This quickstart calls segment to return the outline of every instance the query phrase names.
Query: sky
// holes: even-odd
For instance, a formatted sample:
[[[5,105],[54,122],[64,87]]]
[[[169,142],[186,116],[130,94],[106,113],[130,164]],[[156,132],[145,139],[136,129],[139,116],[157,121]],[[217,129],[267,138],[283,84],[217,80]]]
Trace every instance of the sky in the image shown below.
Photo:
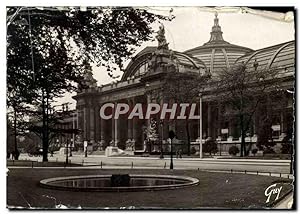
[[[233,44],[247,47],[255,50],[285,42],[290,41],[295,39],[294,21],[292,13],[285,14],[248,10],[248,13],[242,13],[240,9],[236,8],[230,8],[216,9],[200,7],[173,7],[172,14],[176,18],[171,21],[163,21],[166,33],[166,38],[169,43],[169,48],[178,51],[183,51],[205,44],[210,38],[210,33],[214,22],[215,12],[218,11],[219,25],[221,26],[224,40]],[[113,79],[109,77],[105,69],[93,66],[93,73],[98,85],[110,83]],[[167,16],[170,15],[170,7],[146,7],[149,11]],[[73,94],[68,93],[62,98],[58,100],[58,103],[68,102],[72,103],[70,107],[75,108],[75,101],[71,98]],[[145,42],[142,46],[137,48],[136,54],[147,46],[157,46],[157,41]],[[121,79],[122,71],[116,71],[115,76],[121,76],[115,80]],[[160,24],[156,23],[151,26],[157,31]],[[125,65],[129,63],[128,61]]]

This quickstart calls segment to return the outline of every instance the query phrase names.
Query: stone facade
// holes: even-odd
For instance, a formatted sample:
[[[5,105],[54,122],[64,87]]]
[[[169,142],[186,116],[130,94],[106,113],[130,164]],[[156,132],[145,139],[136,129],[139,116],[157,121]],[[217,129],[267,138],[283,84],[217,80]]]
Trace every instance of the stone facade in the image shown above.
[[[295,66],[295,42],[293,41],[254,51],[248,48],[233,45],[223,40],[222,33],[218,18],[216,15],[210,39],[208,43],[182,53],[170,50],[165,43],[158,47],[148,47],[136,55],[129,64],[121,80],[99,87],[95,87],[95,82],[88,74],[86,79],[92,83],[90,87],[82,89],[74,98],[77,102],[76,106],[78,127],[82,132],[82,140],[87,141],[92,145],[98,145],[98,148],[103,149],[107,146],[117,146],[122,149],[139,151],[160,150],[160,146],[154,144],[150,146],[145,143],[146,138],[145,129],[149,128],[150,120],[134,118],[130,121],[124,115],[117,119],[103,120],[98,113],[102,105],[106,103],[126,103],[133,107],[136,103],[146,104],[151,103],[163,104],[164,100],[164,92],[162,86],[169,72],[190,72],[214,77],[218,75],[221,64],[228,68],[237,63],[244,63],[249,67],[253,66],[257,69],[270,68],[280,69],[282,79],[280,90],[285,91],[293,91]],[[212,139],[219,142],[219,151],[228,150],[228,145],[237,145],[241,142],[239,127],[236,116],[228,114],[228,106],[217,99],[212,89],[207,85],[205,90],[208,94],[203,97],[203,120],[203,139]],[[281,102],[274,101],[275,110],[272,119],[272,128],[274,128],[274,140],[280,142],[289,130],[293,128],[293,94],[283,93],[280,98]],[[185,124],[182,120],[177,123],[156,120],[159,124],[157,129],[159,142],[167,142],[169,130],[174,130],[180,143],[185,144],[187,138]],[[260,120],[260,112],[255,112],[249,134],[246,138],[246,142],[256,143]],[[199,136],[199,120],[194,120],[189,123],[190,136],[192,143],[196,144],[196,140]],[[164,145],[165,152],[168,146]]]

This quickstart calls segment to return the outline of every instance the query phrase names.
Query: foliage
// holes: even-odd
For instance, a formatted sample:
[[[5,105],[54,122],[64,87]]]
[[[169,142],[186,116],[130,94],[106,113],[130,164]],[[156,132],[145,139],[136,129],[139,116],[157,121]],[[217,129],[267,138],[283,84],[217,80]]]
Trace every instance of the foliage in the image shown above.
[[[196,150],[193,146],[190,151],[191,154],[195,154],[196,152]]]
[[[233,115],[238,118],[240,130],[241,130],[241,156],[247,155],[248,152],[246,148],[246,140],[245,142],[246,133],[249,132],[251,124],[253,119],[253,115],[258,111],[260,104],[264,103],[270,92],[275,89],[278,82],[273,82],[277,78],[278,70],[276,69],[267,69],[265,70],[257,69],[257,65],[252,68],[247,68],[245,64],[241,63],[234,66],[228,69],[225,69],[219,73],[217,78],[212,81],[211,85],[215,89],[219,99],[226,105],[230,107],[230,108],[226,114],[229,115]]]
[[[49,144],[49,115],[53,108],[51,103],[65,92],[70,92],[76,89],[76,84],[81,84],[85,72],[92,63],[98,66],[105,66],[110,77],[117,66],[122,69],[124,61],[132,55],[134,48],[151,39],[151,24],[157,20],[165,18],[140,9],[132,8],[108,8],[100,7],[83,10],[73,7],[54,8],[49,7],[42,10],[35,7],[28,8],[24,7],[8,7],[7,13],[7,106],[16,112],[26,108],[23,115],[27,115],[33,121],[42,123],[40,131],[43,142],[43,161],[47,161],[47,152]]]
[[[255,156],[257,154],[258,150],[259,149],[255,148],[251,150],[252,154]]]
[[[263,150],[263,154],[274,154],[275,152],[273,148],[269,147],[265,147]]]
[[[291,154],[293,151],[292,137],[292,133],[289,132],[284,138],[281,145],[282,145],[281,150],[282,153],[285,154]]]
[[[208,153],[211,155],[212,153],[214,154],[218,152],[217,144],[214,140],[210,139],[208,139],[203,145],[203,152]]]
[[[264,150],[271,147],[275,145],[275,143],[272,138],[272,131],[273,133],[272,127],[271,129],[272,124],[271,120],[268,118],[264,118],[266,119],[262,121],[262,125],[260,125],[260,128],[258,133],[257,144],[256,142],[257,147],[261,150]]]
[[[232,146],[228,149],[230,150],[228,151],[230,155],[234,155],[234,157],[237,153],[241,152],[240,151],[237,146]]]
[[[180,104],[181,103],[187,103],[192,104],[193,102],[197,102],[198,97],[199,99],[199,95],[200,89],[202,84],[206,83],[209,76],[200,76],[199,74],[193,73],[189,73],[171,72],[173,73],[168,73],[165,78],[165,82],[162,89],[164,99],[169,102],[172,102]],[[190,143],[191,139],[190,138],[189,121],[190,120],[186,119],[186,128],[188,147],[188,155],[192,154],[191,153],[190,148]],[[187,112],[191,109],[187,108]]]

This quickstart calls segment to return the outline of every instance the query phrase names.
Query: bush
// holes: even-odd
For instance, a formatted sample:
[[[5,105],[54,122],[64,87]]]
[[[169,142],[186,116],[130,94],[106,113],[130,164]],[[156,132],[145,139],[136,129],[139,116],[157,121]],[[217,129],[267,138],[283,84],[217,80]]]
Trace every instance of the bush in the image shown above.
[[[291,154],[293,149],[292,143],[284,143],[282,144],[281,153],[284,154]]]
[[[263,149],[263,154],[274,154],[275,153],[274,149],[270,147],[267,147]]]
[[[239,154],[239,150],[237,146],[232,146],[228,149],[230,150],[228,151],[230,155],[234,155],[235,156],[238,152]]]
[[[193,146],[190,151],[191,154],[195,154],[196,152],[196,150]]]
[[[257,148],[253,148],[255,149],[251,149],[253,150],[251,151],[254,156],[255,156],[258,151],[258,149]]]
[[[291,154],[293,149],[292,140],[288,138],[290,137],[286,136],[283,140],[282,144],[280,145],[282,145],[281,149],[281,153],[284,154]]]
[[[217,143],[215,141],[211,140],[207,140],[203,145],[203,152],[206,153],[210,153],[211,156],[212,152],[214,154],[218,152]]]

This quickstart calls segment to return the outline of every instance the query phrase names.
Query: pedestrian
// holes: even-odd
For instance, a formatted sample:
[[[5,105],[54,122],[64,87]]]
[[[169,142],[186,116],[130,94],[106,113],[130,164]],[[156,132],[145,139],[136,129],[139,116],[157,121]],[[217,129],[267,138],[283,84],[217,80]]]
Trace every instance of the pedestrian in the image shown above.
[[[182,158],[182,151],[183,150],[179,149],[179,158],[183,159]]]
[[[11,153],[9,152],[7,152],[7,159],[10,159]]]

